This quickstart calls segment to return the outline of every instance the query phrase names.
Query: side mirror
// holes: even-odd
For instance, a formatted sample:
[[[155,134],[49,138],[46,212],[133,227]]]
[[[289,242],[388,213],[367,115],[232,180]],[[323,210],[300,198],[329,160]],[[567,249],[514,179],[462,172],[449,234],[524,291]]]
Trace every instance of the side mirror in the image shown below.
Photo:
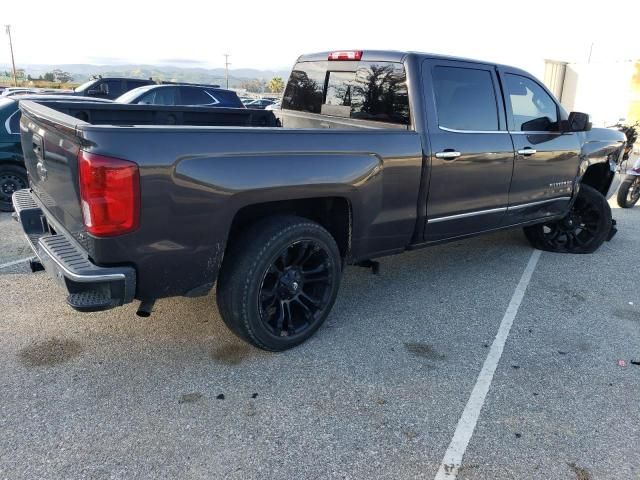
[[[588,114],[580,112],[571,112],[566,123],[566,127],[565,131],[570,132],[582,132],[591,130],[592,125]]]

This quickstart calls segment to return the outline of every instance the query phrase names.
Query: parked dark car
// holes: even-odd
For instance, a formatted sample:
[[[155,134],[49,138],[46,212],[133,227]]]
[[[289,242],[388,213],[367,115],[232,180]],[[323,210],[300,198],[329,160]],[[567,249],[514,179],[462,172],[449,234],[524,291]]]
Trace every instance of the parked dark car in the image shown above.
[[[26,87],[10,87],[5,89],[4,89],[0,95],[0,97],[9,97],[18,95],[33,94],[67,94],[71,93],[70,91],[55,89],[50,89]]]
[[[156,84],[153,80],[131,78],[111,77],[98,77],[90,80],[75,88],[74,93],[81,96],[109,99],[114,99],[131,90],[143,86]]]
[[[228,90],[202,85],[192,85],[185,84],[181,85],[152,85],[138,88],[130,91],[117,98],[114,102],[126,104],[158,105],[175,106],[200,106],[244,108],[244,106],[235,92]]]
[[[319,329],[335,302],[345,264],[375,267],[379,257],[506,228],[524,228],[525,236],[535,248],[568,253],[592,253],[616,233],[607,199],[614,167],[623,153],[625,136],[616,130],[592,129],[586,113],[567,113],[541,82],[521,69],[485,62],[419,53],[383,51],[321,52],[299,57],[286,86],[281,111],[109,104],[101,105],[22,102],[21,136],[32,187],[13,194],[18,218],[43,266],[68,290],[67,303],[80,311],[104,310],[140,299],[139,314],[147,316],[156,298],[206,295],[216,284],[218,305],[223,320],[237,336],[263,349],[278,351],[298,345]],[[86,122],[76,119],[78,109],[89,113]]]
[[[276,102],[272,100],[266,99],[258,99],[245,103],[246,108],[253,108],[264,109],[268,106],[275,104]]]
[[[53,100],[80,102],[108,102],[108,100],[102,100],[83,97],[55,95],[44,95],[22,94],[23,95],[9,96],[0,98],[0,211],[13,211],[11,197],[14,191],[28,187],[27,171],[24,166],[19,127],[20,117],[19,100]]]

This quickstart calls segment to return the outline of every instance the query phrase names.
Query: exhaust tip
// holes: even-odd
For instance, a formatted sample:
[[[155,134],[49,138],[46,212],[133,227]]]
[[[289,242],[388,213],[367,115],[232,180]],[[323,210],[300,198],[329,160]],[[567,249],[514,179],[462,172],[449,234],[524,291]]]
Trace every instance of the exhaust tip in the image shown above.
[[[137,311],[136,315],[143,318],[147,318],[151,315],[153,307],[155,303],[155,300],[149,300],[145,301],[141,301]]]

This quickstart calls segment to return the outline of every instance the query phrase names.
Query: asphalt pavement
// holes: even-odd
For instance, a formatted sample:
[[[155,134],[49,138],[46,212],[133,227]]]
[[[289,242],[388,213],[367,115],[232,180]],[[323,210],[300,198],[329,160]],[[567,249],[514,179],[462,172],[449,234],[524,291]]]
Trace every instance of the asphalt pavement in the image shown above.
[[[244,344],[228,331],[218,315],[214,294],[199,299],[160,299],[150,318],[135,317],[136,304],[105,312],[82,314],[67,308],[63,294],[44,273],[29,274],[26,262],[13,263],[31,254],[9,214],[0,214],[0,435],[0,479],[136,479],[159,478],[202,479],[434,479],[532,253],[520,230],[503,232],[381,259],[380,276],[358,267],[347,267],[337,303],[325,326],[306,344],[281,354],[266,353]],[[640,319],[639,270],[640,208],[614,211],[620,233],[592,256],[542,253],[520,304],[457,475],[459,479],[640,479],[640,364]]]

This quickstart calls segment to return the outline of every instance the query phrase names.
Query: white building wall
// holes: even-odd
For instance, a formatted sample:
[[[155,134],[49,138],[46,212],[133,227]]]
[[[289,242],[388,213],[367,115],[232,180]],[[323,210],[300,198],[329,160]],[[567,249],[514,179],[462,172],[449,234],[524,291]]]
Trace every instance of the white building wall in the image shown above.
[[[544,83],[554,95],[557,99],[561,98],[564,86],[566,68],[567,62],[560,62],[549,60],[545,60]]]
[[[631,80],[634,69],[634,62],[629,62],[577,64],[567,64],[564,78],[564,82],[560,99],[567,111],[579,111],[587,113],[591,116],[593,125],[598,127],[611,125],[626,117],[631,100]]]

